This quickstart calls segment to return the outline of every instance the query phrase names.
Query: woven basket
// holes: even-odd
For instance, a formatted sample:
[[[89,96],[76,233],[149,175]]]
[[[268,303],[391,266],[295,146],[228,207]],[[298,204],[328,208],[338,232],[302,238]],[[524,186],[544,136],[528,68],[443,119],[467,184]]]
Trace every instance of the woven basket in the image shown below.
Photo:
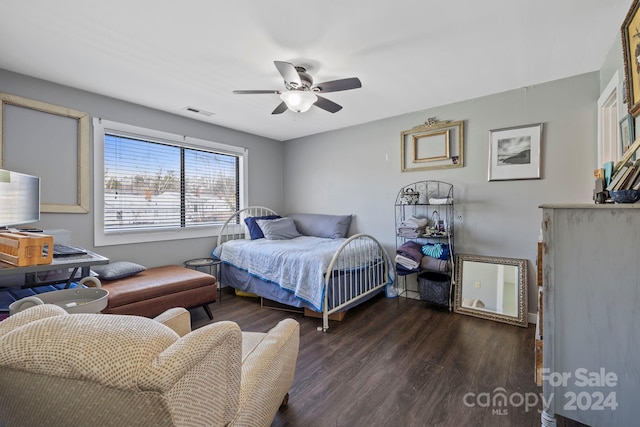
[[[450,298],[450,285],[451,279],[449,275],[435,272],[424,272],[418,275],[418,279],[420,299],[435,304],[448,306]]]

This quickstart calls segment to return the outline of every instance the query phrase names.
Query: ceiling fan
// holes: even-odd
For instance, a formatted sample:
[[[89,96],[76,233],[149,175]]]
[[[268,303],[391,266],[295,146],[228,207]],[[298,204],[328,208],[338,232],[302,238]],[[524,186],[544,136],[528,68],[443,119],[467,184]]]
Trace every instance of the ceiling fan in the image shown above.
[[[308,74],[305,68],[300,66],[295,66],[291,63],[280,61],[274,61],[275,66],[284,79],[286,91],[274,90],[234,90],[233,94],[278,94],[283,101],[273,110],[272,114],[280,114],[289,109],[295,112],[306,112],[314,105],[331,113],[335,113],[342,109],[340,105],[323,97],[318,95],[318,93],[334,92],[360,88],[362,85],[359,79],[355,77],[324,82],[314,85],[312,76]]]

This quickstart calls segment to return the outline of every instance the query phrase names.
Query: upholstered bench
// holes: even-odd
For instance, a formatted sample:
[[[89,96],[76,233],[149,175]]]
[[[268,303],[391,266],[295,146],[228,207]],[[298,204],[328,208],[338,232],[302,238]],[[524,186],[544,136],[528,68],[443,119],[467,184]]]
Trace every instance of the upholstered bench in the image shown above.
[[[217,293],[216,277],[203,272],[176,265],[152,267],[131,276],[114,280],[101,280],[102,287],[109,291],[107,307],[101,313],[136,315],[152,318],[173,307],[182,307],[189,308],[202,306],[209,318],[214,319],[208,304],[216,301]]]

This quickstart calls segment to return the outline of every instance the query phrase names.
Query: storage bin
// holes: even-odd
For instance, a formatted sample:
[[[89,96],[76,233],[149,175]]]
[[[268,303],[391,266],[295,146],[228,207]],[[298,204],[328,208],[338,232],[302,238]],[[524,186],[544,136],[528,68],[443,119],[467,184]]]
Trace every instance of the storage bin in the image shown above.
[[[53,237],[51,236],[38,233],[16,232],[2,232],[0,235],[0,261],[19,267],[51,264],[52,260],[53,244]],[[46,246],[47,251],[44,250]]]
[[[445,306],[449,306],[450,300],[450,287],[451,279],[449,275],[435,272],[423,272],[418,275],[418,279],[420,300],[426,301],[431,303]]]

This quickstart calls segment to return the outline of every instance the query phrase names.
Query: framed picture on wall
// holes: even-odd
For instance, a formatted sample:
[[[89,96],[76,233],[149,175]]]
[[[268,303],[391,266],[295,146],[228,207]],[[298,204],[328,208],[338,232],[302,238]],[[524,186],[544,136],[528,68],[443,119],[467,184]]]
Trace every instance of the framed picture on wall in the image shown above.
[[[539,179],[541,166],[541,142],[543,125],[539,123],[530,125],[492,130],[490,132],[489,163],[489,181],[531,179]]]
[[[622,157],[629,148],[634,141],[635,138],[634,133],[634,120],[633,116],[629,114],[622,119],[619,123],[620,135],[620,142],[621,152],[620,156]]]
[[[448,168],[456,168],[464,166],[463,158],[464,138],[463,121],[438,121],[431,117],[424,125],[416,126],[409,130],[401,132],[401,172],[433,170]]]
[[[640,114],[640,14],[639,12],[640,0],[634,0],[621,27],[625,75],[626,96],[629,113],[636,117]]]

